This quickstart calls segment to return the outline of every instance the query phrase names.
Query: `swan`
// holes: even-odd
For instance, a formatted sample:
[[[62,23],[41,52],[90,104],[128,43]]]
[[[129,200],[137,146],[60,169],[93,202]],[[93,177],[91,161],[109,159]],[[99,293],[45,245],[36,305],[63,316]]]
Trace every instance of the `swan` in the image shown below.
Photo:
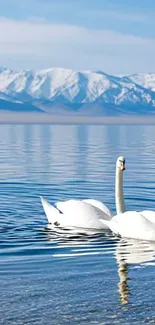
[[[119,180],[120,182],[118,187],[119,193],[116,192],[116,197],[115,197],[117,209],[117,215],[111,218],[111,220],[104,220],[104,224],[105,224],[110,228],[112,232],[119,236],[128,238],[144,240],[151,241],[155,241],[155,211],[145,210],[139,212],[135,211],[125,211],[125,205],[123,193],[123,173],[122,176]],[[116,165],[116,170],[118,167],[118,165]],[[100,221],[103,222],[102,218]]]
[[[42,196],[41,201],[44,211],[49,223],[55,226],[71,228],[72,227],[90,229],[106,229],[110,227],[104,224],[104,220],[110,221],[113,216],[113,214],[106,205],[101,202],[97,200],[92,199],[78,200],[74,199],[68,200],[64,202],[57,202],[54,207],[46,201]],[[122,184],[122,173],[125,168],[125,161],[123,157],[119,157],[117,160],[117,164],[118,168],[116,170],[116,195],[118,211],[123,212],[125,211],[125,207],[124,200],[120,200],[121,196],[121,188],[120,184]]]

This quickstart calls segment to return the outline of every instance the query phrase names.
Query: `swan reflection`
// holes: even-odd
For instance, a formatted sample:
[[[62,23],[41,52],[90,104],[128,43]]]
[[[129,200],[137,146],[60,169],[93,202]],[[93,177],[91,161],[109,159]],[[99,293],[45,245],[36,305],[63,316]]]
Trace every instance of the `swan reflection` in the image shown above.
[[[98,255],[98,262],[102,264],[101,256],[104,255],[103,260],[103,266],[106,262],[107,256],[114,255],[118,266],[118,274],[119,278],[118,283],[118,291],[120,296],[120,300],[122,305],[128,304],[131,292],[129,280],[134,280],[129,278],[129,274],[130,268],[134,267],[141,268],[151,264],[151,265],[155,265],[155,242],[142,241],[131,239],[122,239],[118,240],[115,236],[112,237],[111,233],[106,231],[101,233],[98,232],[94,233],[89,230],[89,234],[84,232],[84,229],[79,229],[79,232],[72,229],[60,229],[62,228],[53,229],[49,226],[44,230],[48,240],[52,245],[52,249],[54,247],[52,254],[53,258],[71,258],[83,256]]]
[[[49,224],[48,223],[44,231],[46,235],[49,242],[53,243],[53,242],[70,244],[71,243],[78,246],[83,242],[87,243],[88,245],[92,240],[92,242],[96,242],[96,240],[100,240],[102,244],[104,238],[110,239],[110,231],[106,230],[105,232],[103,231],[100,232],[93,229],[77,228],[67,228],[55,227]]]
[[[121,303],[123,304],[127,304],[130,293],[130,290],[128,284],[128,280],[130,279],[128,275],[129,264],[141,264],[138,266],[146,265],[148,265],[144,263],[152,261],[155,259],[155,243],[146,241],[141,241],[130,239],[122,239],[117,243],[115,254],[118,266],[118,271],[119,279],[118,288],[120,295]]]

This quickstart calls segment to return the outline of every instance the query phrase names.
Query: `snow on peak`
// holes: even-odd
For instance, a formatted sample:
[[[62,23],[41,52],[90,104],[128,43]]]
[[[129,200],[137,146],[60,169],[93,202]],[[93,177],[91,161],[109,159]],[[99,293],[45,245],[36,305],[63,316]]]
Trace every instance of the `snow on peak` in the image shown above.
[[[143,87],[151,89],[153,91],[155,91],[155,73],[148,73],[144,74],[142,73],[138,73],[140,74],[135,74],[127,76],[131,79],[131,80],[139,85],[143,86]]]
[[[24,70],[17,72],[4,68],[0,68],[0,92],[8,96],[14,100],[25,101],[27,100],[41,102],[60,103],[65,105],[97,103],[112,105],[116,106],[123,105],[150,105],[155,106],[155,80],[155,74],[138,74],[127,76],[117,76],[109,75],[102,71],[76,71],[71,69],[67,69],[56,67],[39,70]]]

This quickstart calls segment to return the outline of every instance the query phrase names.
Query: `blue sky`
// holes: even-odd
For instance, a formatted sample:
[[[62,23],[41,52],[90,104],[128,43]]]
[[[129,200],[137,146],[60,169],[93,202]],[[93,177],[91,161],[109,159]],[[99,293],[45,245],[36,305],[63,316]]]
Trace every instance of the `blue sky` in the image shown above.
[[[0,65],[15,69],[39,69],[57,66],[67,68],[72,68],[78,70],[103,70],[108,73],[119,74],[143,72],[155,72],[155,0],[28,0],[24,1],[20,0],[0,0]]]

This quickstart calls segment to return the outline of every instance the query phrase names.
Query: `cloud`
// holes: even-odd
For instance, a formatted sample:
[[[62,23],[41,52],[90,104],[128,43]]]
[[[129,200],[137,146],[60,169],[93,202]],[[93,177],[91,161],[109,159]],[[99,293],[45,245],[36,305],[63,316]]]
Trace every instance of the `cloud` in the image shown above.
[[[102,69],[110,73],[127,73],[141,71],[148,71],[154,66],[155,46],[155,40],[123,34],[109,30],[92,30],[79,26],[63,24],[53,24],[41,19],[38,22],[35,18],[30,20],[20,21],[0,17],[0,53],[1,65],[6,65],[10,61],[13,68],[44,68],[52,66],[57,66],[68,67],[76,69]],[[14,57],[14,63],[11,61]],[[15,61],[16,57],[19,59]]]

